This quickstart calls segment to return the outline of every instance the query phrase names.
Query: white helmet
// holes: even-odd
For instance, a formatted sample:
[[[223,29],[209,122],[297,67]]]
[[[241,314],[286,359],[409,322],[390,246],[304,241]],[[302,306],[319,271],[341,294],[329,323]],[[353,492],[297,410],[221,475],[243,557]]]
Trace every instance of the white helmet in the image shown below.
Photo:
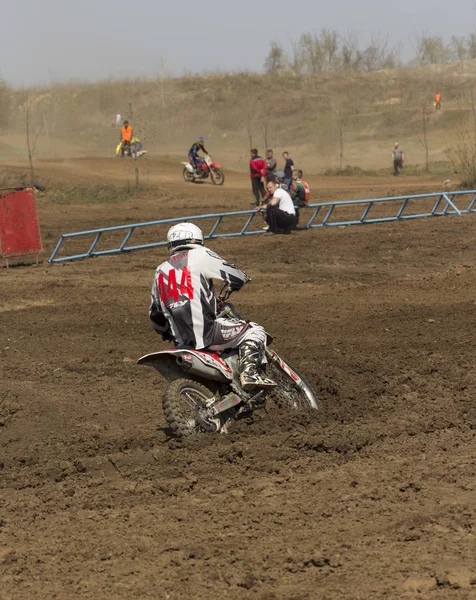
[[[170,252],[183,248],[193,248],[197,245],[203,245],[204,241],[204,237],[200,228],[193,224],[185,222],[177,224],[171,227],[168,232],[167,235],[168,248]]]

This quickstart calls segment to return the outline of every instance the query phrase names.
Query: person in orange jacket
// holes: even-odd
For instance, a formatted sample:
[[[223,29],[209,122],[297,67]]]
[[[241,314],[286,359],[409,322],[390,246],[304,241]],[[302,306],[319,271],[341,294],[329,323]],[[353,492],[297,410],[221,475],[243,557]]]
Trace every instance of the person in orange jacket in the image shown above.
[[[125,120],[122,127],[121,132],[121,156],[124,157],[126,150],[130,155],[131,149],[131,143],[133,136],[133,129],[127,120]]]
[[[441,108],[441,94],[442,93],[438,92],[434,94],[435,102],[435,108],[436,110],[440,110]]]

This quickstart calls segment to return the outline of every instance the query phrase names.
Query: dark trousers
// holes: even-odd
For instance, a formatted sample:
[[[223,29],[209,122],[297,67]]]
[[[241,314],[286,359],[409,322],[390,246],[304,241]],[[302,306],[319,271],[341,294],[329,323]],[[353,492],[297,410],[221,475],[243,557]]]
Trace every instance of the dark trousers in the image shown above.
[[[275,206],[268,205],[266,211],[265,219],[269,226],[269,230],[273,233],[290,233],[290,231],[296,227],[297,221],[296,215],[293,215],[281,210]]]
[[[121,156],[124,157],[125,153],[128,154],[132,153],[131,152],[131,142],[129,141],[122,141],[121,150]]]
[[[253,178],[251,179],[252,187],[252,191],[255,198],[256,204],[257,205],[261,204],[260,203],[260,196],[262,199],[265,195],[265,190],[264,185],[260,178]]]
[[[393,162],[394,170],[394,175],[398,175],[399,174],[399,170],[403,168],[403,160],[400,158],[395,158]]]

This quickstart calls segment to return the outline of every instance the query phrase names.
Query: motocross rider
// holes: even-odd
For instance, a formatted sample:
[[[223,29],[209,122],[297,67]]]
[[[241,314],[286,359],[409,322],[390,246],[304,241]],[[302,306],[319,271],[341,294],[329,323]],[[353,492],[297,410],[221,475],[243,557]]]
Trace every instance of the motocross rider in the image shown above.
[[[220,279],[234,290],[242,289],[247,280],[246,274],[233,265],[226,262],[218,255],[205,247],[203,233],[197,226],[191,223],[179,223],[170,228],[167,235],[168,248],[170,253],[169,259],[158,266],[151,292],[151,302],[149,313],[153,328],[161,335],[164,341],[173,341],[178,347],[200,349],[206,349],[217,352],[230,348],[239,348],[239,361],[240,383],[244,390],[275,387],[276,383],[265,376],[262,370],[266,339],[265,330],[260,325],[237,318],[229,318],[217,317],[217,303],[214,291],[213,279]]]
[[[133,129],[127,120],[125,120],[122,127],[121,132],[121,155],[123,158],[126,150],[130,151],[133,134]]]
[[[198,165],[204,160],[198,156],[198,152],[201,151],[205,154],[209,154],[207,150],[205,149],[204,144],[205,140],[203,136],[198,136],[197,140],[191,147],[188,155],[190,162],[194,168],[196,173],[198,173]]]

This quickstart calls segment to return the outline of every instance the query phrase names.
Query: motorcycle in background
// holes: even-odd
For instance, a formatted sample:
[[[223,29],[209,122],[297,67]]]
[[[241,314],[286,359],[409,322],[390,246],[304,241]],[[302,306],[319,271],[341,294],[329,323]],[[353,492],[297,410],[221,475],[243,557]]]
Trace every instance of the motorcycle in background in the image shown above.
[[[181,162],[184,166],[183,171],[183,176],[185,181],[190,182],[205,180],[210,176],[213,184],[218,185],[223,185],[225,178],[221,169],[221,165],[215,162],[212,162],[210,155],[206,155],[200,163],[199,162],[196,168],[191,162]]]
[[[143,149],[142,143],[140,142],[139,138],[133,137],[130,143],[121,142],[117,145],[116,150],[116,157],[122,156],[122,148],[124,143],[124,156],[126,156],[138,159],[139,158],[147,153],[147,151]]]

